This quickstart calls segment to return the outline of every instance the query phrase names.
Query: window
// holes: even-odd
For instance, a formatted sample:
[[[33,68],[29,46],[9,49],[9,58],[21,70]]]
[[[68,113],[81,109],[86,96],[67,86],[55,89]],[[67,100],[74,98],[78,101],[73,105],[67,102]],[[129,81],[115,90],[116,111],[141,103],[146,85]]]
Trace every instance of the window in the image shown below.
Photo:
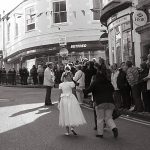
[[[15,23],[15,36],[18,36],[18,23]]]
[[[67,18],[66,5],[66,1],[60,1],[58,2],[53,2],[53,21],[54,23],[58,23],[67,22]]]
[[[8,23],[7,28],[7,40],[10,41],[10,23]]]
[[[93,0],[93,20],[100,20],[101,10],[101,0]]]
[[[35,12],[35,8],[33,6],[26,9],[26,31],[29,31],[35,29],[35,16],[36,16]]]

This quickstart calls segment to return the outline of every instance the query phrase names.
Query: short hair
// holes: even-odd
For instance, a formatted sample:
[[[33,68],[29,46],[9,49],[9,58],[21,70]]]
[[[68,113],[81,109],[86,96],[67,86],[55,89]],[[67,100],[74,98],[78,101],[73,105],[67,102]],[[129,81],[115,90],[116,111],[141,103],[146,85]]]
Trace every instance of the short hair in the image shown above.
[[[127,67],[132,67],[133,63],[131,61],[127,61],[126,64]]]

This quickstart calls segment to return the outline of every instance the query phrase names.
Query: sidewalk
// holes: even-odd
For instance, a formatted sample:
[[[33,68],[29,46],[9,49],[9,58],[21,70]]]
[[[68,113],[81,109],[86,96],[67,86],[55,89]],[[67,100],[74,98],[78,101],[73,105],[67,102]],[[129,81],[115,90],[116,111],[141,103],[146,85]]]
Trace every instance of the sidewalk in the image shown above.
[[[150,113],[148,112],[133,112],[129,110],[120,109],[121,114],[125,115],[126,116],[133,117],[139,119],[141,119],[145,121],[150,121]],[[42,85],[22,85],[19,84],[15,85],[2,85],[0,86],[11,87],[26,88],[46,88]],[[83,102],[83,104],[84,106],[92,109],[92,103],[89,97],[88,99],[84,99]]]

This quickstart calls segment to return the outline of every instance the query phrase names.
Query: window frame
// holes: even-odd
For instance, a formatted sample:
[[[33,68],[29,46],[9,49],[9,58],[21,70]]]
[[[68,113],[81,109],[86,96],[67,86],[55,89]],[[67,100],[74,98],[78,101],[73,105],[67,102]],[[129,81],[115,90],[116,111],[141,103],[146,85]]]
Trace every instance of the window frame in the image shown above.
[[[67,11],[66,0],[60,0],[58,1],[52,1],[52,11],[53,9],[52,14],[52,20],[53,24],[62,24],[67,23],[68,18],[67,17]],[[65,4],[65,10],[61,10],[61,2],[64,2]],[[59,19],[57,20],[59,21],[56,21],[55,16],[55,14],[58,14]],[[61,14],[64,13],[65,14],[65,18],[62,19],[62,18]],[[55,7],[57,9],[57,6],[56,5],[60,5],[58,7],[59,7],[57,12],[57,10],[55,12]],[[65,19],[65,21],[61,21],[64,19]],[[55,3],[59,3],[57,4],[55,5]]]
[[[10,39],[10,28],[11,26],[10,21],[7,25],[7,40],[9,43]]]
[[[33,5],[31,6],[30,6],[26,8],[25,9],[25,31],[28,32],[32,31],[36,29],[36,13],[35,6]],[[28,29],[29,26],[33,26],[32,25],[34,26],[30,29]],[[31,12],[29,13],[29,15],[27,11]],[[32,10],[31,9],[33,9],[33,13]],[[27,18],[30,17],[30,19]],[[29,20],[30,23],[28,23]]]
[[[100,21],[100,16],[101,16],[102,2],[101,0],[92,0],[92,3],[93,3],[93,18],[92,19],[93,19],[93,21]],[[99,1],[99,3],[100,4],[99,7],[96,7],[97,5],[96,5],[97,2],[96,1]],[[97,13],[96,11],[98,11]],[[97,16],[98,16],[98,17]],[[97,17],[97,18],[96,17]]]

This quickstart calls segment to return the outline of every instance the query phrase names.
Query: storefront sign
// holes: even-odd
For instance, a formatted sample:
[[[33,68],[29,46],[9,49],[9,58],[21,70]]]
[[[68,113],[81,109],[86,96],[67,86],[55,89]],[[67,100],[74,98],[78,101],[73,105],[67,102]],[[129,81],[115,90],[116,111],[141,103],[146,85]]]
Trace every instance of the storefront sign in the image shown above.
[[[107,25],[108,23],[109,29],[110,29],[116,26],[126,22],[126,21],[130,21],[130,15],[126,15],[126,16],[121,17],[112,22],[113,23],[109,22],[112,20],[108,20]]]
[[[74,47],[74,49],[77,48],[86,48],[87,46],[87,44],[78,44],[74,45],[71,45],[72,50]]]
[[[138,10],[135,12],[134,11],[133,17],[133,21],[136,25],[141,26],[145,25],[147,22],[147,16],[144,11]]]

